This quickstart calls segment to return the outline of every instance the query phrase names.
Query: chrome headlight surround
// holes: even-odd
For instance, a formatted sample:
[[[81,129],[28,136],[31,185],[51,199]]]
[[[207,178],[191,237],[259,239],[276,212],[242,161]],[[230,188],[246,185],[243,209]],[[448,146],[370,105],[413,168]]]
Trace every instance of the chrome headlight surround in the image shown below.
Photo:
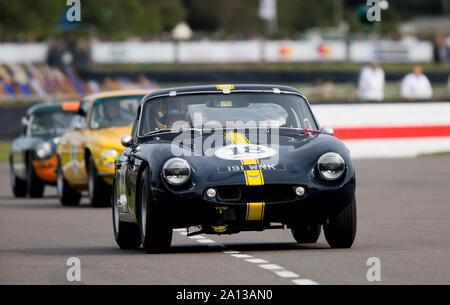
[[[169,184],[177,186],[185,184],[189,179],[191,175],[191,168],[189,164],[186,160],[181,158],[176,157],[167,160],[164,164],[162,168],[162,175]]]
[[[36,148],[36,154],[38,158],[43,159],[50,157],[52,154],[52,147],[50,143],[45,141],[43,141],[38,144]]]
[[[319,159],[317,163],[317,170],[321,178],[322,178],[328,181],[333,181],[337,180],[341,178],[345,171],[346,167],[345,161],[339,153],[329,152],[322,155]]]

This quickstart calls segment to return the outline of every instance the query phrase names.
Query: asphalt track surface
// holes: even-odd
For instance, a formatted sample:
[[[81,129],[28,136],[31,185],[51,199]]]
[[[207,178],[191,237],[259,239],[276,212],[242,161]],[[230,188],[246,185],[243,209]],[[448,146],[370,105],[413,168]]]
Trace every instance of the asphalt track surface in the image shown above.
[[[228,236],[203,235],[196,239],[189,239],[180,232],[174,232],[173,246],[167,254],[145,254],[142,249],[129,251],[121,250],[117,247],[113,238],[111,208],[92,208],[84,197],[81,207],[62,207],[57,200],[55,187],[47,187],[44,199],[14,199],[11,194],[7,165],[0,164],[0,284],[74,284],[67,281],[66,275],[68,268],[65,263],[69,257],[78,257],[81,262],[81,284],[305,284],[450,284],[450,156],[407,159],[355,160],[357,174],[358,234],[352,249],[330,249],[322,235],[317,244],[297,245],[288,230],[270,230],[262,232],[249,232]],[[369,282],[366,276],[368,269],[367,260],[372,257],[378,257],[381,263],[381,282]]]

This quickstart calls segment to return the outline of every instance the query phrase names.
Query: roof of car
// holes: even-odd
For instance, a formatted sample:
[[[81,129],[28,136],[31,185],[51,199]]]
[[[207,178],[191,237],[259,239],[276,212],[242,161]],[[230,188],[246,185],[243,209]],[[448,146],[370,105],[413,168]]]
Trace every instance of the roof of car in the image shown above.
[[[80,101],[65,101],[60,103],[46,104],[37,104],[32,106],[27,110],[26,115],[28,116],[35,113],[39,113],[53,111],[73,111],[71,112],[77,111],[80,105]]]
[[[287,86],[272,85],[252,84],[219,84],[215,85],[190,86],[182,87],[178,87],[156,90],[146,95],[143,101],[156,96],[166,95],[173,94],[204,92],[222,92],[228,89],[231,93],[234,91],[263,91],[274,92],[278,90],[282,92],[294,93],[303,95],[300,91],[294,88]]]
[[[145,90],[139,89],[141,90],[123,90],[107,91],[95,93],[88,95],[86,95],[83,99],[83,100],[87,99],[93,101],[91,100],[96,100],[102,98],[114,97],[119,96],[139,95],[143,95],[144,96],[153,91],[151,90]]]

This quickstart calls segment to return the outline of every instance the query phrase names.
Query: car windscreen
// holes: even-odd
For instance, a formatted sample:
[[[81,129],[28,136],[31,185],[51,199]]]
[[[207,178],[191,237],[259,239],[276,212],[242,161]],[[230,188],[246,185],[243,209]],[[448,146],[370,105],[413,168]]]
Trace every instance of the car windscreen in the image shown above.
[[[129,96],[125,96],[102,98],[95,101],[92,112],[91,120],[89,125],[91,129],[98,129],[122,126],[128,126],[132,124],[136,116],[136,113],[139,101],[143,98],[143,95],[131,95]]]
[[[69,129],[71,121],[74,115],[74,112],[62,111],[55,111],[39,112],[32,115],[31,120],[29,127],[30,132],[31,136],[57,135],[61,135],[62,134]]]
[[[233,93],[228,95],[218,94],[197,94],[181,95],[173,97],[164,97],[156,98],[145,103],[143,110],[139,135],[144,135],[150,132],[167,129],[194,128],[224,128],[277,127],[318,129],[309,107],[304,99],[298,95],[263,93]]]

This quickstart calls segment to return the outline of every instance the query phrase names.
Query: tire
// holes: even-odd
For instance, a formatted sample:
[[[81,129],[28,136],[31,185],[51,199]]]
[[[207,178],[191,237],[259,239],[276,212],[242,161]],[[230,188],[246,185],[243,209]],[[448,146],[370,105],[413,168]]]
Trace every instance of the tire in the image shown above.
[[[297,242],[298,243],[316,243],[320,235],[321,231],[321,225],[319,224],[299,224],[292,228],[291,231],[294,238]]]
[[[27,192],[30,198],[39,198],[43,197],[44,190],[45,186],[44,182],[40,180],[36,174],[34,167],[32,163],[32,159],[30,154],[28,154],[27,163]]]
[[[81,193],[78,192],[69,185],[64,177],[61,167],[60,163],[62,162],[58,161],[57,180],[57,191],[60,202],[63,206],[75,206],[79,205],[81,197]]]
[[[107,183],[97,173],[97,171],[93,157],[90,154],[88,162],[88,191],[91,204],[95,207],[110,207],[111,203],[112,187]]]
[[[140,229],[138,224],[124,222],[120,221],[119,216],[119,212],[114,190],[113,193],[112,211],[113,219],[113,229],[116,242],[120,249],[138,249],[141,244],[141,240]]]
[[[354,197],[351,203],[345,207],[339,212],[328,219],[328,223],[324,224],[324,229],[325,237],[327,241],[331,248],[350,248],[354,241],[356,234],[357,222],[356,205],[356,201]]]
[[[170,248],[172,237],[172,228],[168,225],[160,208],[152,199],[150,188],[150,181],[149,172],[148,168],[143,171],[140,181],[139,194],[139,221],[142,245],[147,253],[153,253],[162,252]]]
[[[10,162],[10,182],[12,190],[13,193],[16,198],[21,198],[26,197],[27,191],[27,186],[26,181],[23,180],[17,177],[15,174],[12,164]]]

